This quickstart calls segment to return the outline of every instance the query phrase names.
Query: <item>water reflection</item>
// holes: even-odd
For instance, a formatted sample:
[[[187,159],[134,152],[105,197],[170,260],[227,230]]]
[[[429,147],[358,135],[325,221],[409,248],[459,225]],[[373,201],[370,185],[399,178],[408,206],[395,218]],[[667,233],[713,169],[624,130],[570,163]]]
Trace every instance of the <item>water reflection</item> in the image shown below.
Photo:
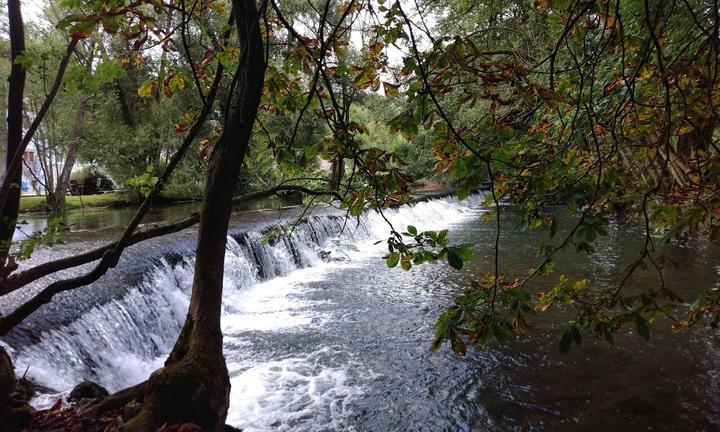
[[[124,207],[122,208],[96,208],[78,209],[69,211],[63,216],[62,223],[72,232],[76,232],[121,227],[125,227],[135,215],[137,208],[133,207]],[[143,223],[158,223],[179,220],[195,212],[199,212],[201,207],[201,201],[194,201],[185,203],[161,205],[151,208],[143,219]],[[49,215],[37,212],[19,214],[18,223],[13,240],[20,241],[35,233],[45,230],[49,222]],[[282,202],[278,199],[271,198],[240,203],[235,206],[235,210],[253,210],[278,208],[282,206]]]

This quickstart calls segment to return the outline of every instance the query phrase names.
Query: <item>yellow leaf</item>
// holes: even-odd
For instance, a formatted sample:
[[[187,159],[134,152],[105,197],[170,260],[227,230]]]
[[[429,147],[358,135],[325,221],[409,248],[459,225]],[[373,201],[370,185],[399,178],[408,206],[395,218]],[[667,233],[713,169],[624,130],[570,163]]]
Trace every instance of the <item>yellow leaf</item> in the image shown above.
[[[396,97],[399,93],[399,85],[393,84],[383,81],[382,83],[385,96],[391,98],[392,98]]]

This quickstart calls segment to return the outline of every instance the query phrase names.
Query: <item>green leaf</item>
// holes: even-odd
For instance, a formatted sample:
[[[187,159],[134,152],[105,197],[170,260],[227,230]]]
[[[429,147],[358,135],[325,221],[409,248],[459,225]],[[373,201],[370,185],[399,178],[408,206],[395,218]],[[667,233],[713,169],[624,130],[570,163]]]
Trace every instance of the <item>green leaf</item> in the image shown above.
[[[99,82],[106,83],[110,83],[119,78],[126,76],[127,72],[122,67],[119,62],[115,60],[111,60],[104,58],[102,62],[98,63],[96,67],[95,74]]]
[[[557,262],[557,260],[553,257],[549,259],[538,269],[538,274],[541,276],[546,276],[552,274],[552,273]]]
[[[349,212],[351,216],[358,216],[363,212],[364,208],[364,204],[362,199],[358,198],[358,199],[354,200],[352,204],[349,209]]]
[[[510,340],[512,336],[512,332],[507,329],[506,327],[498,323],[494,323],[492,329],[493,335],[498,342],[504,343]]]
[[[403,138],[409,141],[413,140],[417,136],[418,132],[418,125],[411,116],[407,116],[405,120],[400,127],[400,133]]]
[[[454,268],[460,271],[463,267],[463,262],[462,258],[458,255],[458,253],[453,250],[448,250],[447,255],[448,263]]]
[[[416,227],[412,226],[413,225],[408,225],[407,230],[408,233],[414,236],[417,235],[417,231]]]
[[[472,257],[473,253],[473,249],[472,245],[468,244],[464,244],[454,249],[455,251],[462,260],[464,262],[465,262],[469,261]]]
[[[34,53],[25,50],[20,54],[15,57],[14,63],[22,66],[24,70],[29,70],[33,65],[35,63],[39,60],[38,56]]]
[[[469,197],[471,193],[472,189],[472,188],[469,183],[463,183],[457,190],[457,199],[461,201]]]
[[[399,93],[399,85],[393,84],[384,81],[382,82],[385,96],[391,98],[397,97]]]
[[[452,171],[452,175],[454,179],[458,180],[462,179],[466,177],[468,173],[467,167],[465,163],[464,159],[461,158],[456,161]]]
[[[388,255],[386,259],[386,263],[389,268],[393,268],[397,266],[398,263],[400,258],[400,254],[397,252],[393,252]]]
[[[319,151],[318,144],[308,146],[304,151],[304,154],[307,159],[311,159],[318,155]]]

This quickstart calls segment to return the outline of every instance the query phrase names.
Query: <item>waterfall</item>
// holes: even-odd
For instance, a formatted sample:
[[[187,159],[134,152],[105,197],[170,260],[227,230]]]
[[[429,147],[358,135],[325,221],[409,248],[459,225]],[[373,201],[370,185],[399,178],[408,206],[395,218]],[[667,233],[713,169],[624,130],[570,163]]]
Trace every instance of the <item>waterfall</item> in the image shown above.
[[[442,228],[476,214],[483,197],[473,196],[461,203],[450,197],[384,210],[383,216],[373,210],[357,218],[345,219],[344,215],[331,214],[306,217],[286,235],[271,237],[273,225],[250,231],[232,230],[228,236],[225,262],[223,324],[229,369],[244,373],[245,381],[233,383],[233,392],[241,391],[252,394],[263,387],[248,384],[263,379],[264,374],[281,371],[293,379],[303,381],[312,391],[319,392],[326,380],[343,381],[341,368],[318,371],[306,379],[296,373],[303,359],[285,359],[284,363],[256,366],[233,361],[233,352],[241,342],[232,336],[239,331],[270,331],[308,324],[323,318],[309,314],[288,313],[282,304],[299,301],[289,294],[297,284],[319,277],[328,267],[351,266],[365,259],[380,259],[387,245],[375,243],[388,237],[390,231],[386,219],[400,232],[410,223],[420,230]],[[28,376],[40,384],[56,391],[65,392],[82,380],[93,380],[113,392],[143,380],[160,365],[172,347],[185,319],[192,282],[194,259],[188,247],[181,253],[172,251],[145,259],[153,264],[140,275],[134,275],[134,285],[89,309],[65,324],[37,330],[33,338],[6,338],[6,343],[20,375],[28,368]],[[351,394],[348,388],[339,391],[336,386],[334,396]],[[41,407],[49,401],[41,398],[34,403]],[[293,221],[283,221],[282,226],[286,227]],[[257,408],[246,406],[245,413]],[[280,403],[276,398],[267,404]],[[282,395],[281,388],[273,392]]]

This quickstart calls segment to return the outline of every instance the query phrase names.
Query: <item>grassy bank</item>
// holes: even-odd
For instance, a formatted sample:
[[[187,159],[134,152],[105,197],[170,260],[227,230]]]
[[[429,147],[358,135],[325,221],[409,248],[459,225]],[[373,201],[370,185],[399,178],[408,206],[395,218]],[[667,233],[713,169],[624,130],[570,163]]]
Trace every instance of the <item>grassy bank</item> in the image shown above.
[[[109,207],[126,206],[135,204],[132,200],[130,195],[122,193],[103,193],[105,194],[77,196],[66,196],[66,205],[69,210],[83,208],[96,208]],[[20,203],[20,212],[39,212],[46,211],[46,198],[43,196],[21,196]]]

